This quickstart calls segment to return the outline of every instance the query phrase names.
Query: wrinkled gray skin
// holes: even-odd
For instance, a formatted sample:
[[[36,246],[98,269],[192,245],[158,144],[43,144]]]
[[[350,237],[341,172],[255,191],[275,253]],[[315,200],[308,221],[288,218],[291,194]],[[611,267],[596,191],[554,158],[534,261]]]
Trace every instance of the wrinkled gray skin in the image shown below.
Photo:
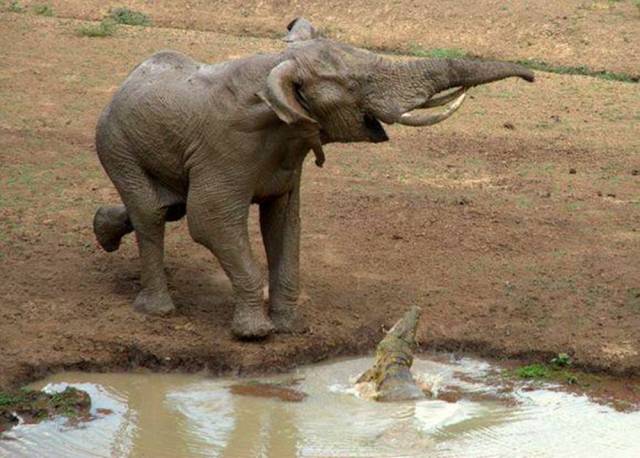
[[[157,52],[134,69],[103,112],[97,125],[96,144],[100,161],[119,192],[124,205],[99,207],[93,222],[98,241],[106,251],[115,251],[124,235],[135,231],[141,260],[141,289],[133,305],[137,311],[163,315],[174,310],[163,266],[165,223],[187,216],[189,230],[194,240],[208,248],[218,259],[233,285],[235,306],[231,331],[240,338],[261,338],[275,330],[289,332],[303,329],[295,308],[299,290],[300,183],[303,160],[311,150],[320,166],[324,160],[322,145],[334,142],[381,142],[389,140],[380,122],[395,123],[402,114],[426,106],[433,95],[449,88],[475,86],[515,75],[532,82],[533,74],[521,66],[499,62],[428,59],[396,63],[379,55],[319,37],[309,22],[300,19],[289,25],[288,48],[278,54],[264,54],[208,65],[175,51]],[[263,305],[261,273],[250,248],[247,225],[250,204],[260,205],[260,224],[268,260],[269,280],[269,308]]]

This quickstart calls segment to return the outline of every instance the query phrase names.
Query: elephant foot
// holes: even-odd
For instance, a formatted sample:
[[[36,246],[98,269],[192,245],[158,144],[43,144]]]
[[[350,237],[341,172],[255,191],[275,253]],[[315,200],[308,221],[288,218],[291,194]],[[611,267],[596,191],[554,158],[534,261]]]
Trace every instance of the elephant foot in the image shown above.
[[[175,311],[175,306],[167,291],[159,292],[147,292],[146,290],[142,290],[135,299],[133,307],[135,311],[147,314],[163,316]]]
[[[133,230],[125,206],[116,206],[114,207],[100,207],[97,211],[94,217],[93,224],[94,232],[97,240],[100,245],[105,251],[110,252],[116,251],[119,247],[122,237]]]
[[[303,317],[292,307],[272,307],[271,312],[271,318],[275,326],[276,332],[286,334],[301,334],[308,331],[308,327]]]
[[[254,306],[238,305],[236,307],[232,323],[232,333],[238,338],[248,340],[264,338],[273,332],[275,328],[273,324],[265,312],[263,306]]]

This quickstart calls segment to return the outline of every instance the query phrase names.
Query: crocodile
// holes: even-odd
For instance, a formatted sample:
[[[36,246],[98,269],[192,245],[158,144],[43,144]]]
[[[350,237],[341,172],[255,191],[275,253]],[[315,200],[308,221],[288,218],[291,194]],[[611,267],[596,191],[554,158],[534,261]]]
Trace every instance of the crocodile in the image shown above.
[[[421,313],[421,309],[414,305],[405,314],[387,333],[377,346],[374,364],[356,380],[356,385],[367,384],[375,389],[370,397],[375,400],[384,402],[425,399],[426,395],[419,387],[410,370],[413,362],[413,353],[417,347],[416,336],[417,327]]]

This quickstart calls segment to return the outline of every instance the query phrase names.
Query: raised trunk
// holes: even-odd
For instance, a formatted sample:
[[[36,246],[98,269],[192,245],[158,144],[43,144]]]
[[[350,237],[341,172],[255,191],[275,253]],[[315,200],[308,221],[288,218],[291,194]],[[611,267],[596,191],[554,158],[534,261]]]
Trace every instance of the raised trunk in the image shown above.
[[[535,79],[532,71],[520,65],[506,62],[465,59],[422,59],[406,62],[391,62],[387,60],[379,62],[369,78],[370,90],[369,104],[375,116],[387,123],[396,122],[399,116],[423,105],[434,95],[449,88],[460,87],[466,88],[495,81],[509,77],[519,77],[531,82]]]
[[[407,63],[407,67],[413,67],[412,72],[430,81],[435,93],[454,87],[471,87],[492,82],[509,77],[520,77],[530,82],[534,80],[534,73],[527,68],[517,64],[507,62],[463,59],[429,59]]]

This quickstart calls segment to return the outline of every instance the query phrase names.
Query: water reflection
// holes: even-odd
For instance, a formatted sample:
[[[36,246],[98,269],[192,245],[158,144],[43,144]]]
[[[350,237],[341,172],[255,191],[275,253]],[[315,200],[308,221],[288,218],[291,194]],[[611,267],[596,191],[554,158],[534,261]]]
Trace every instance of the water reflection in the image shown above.
[[[189,375],[163,374],[93,374],[71,373],[59,374],[40,384],[50,390],[62,390],[68,383],[89,392],[93,401],[92,412],[98,419],[78,426],[67,426],[62,419],[35,425],[21,425],[5,436],[15,440],[0,440],[0,457],[217,457],[232,458],[255,457],[319,457],[480,456],[609,456],[640,456],[640,440],[632,431],[640,431],[640,413],[619,413],[609,408],[591,403],[587,398],[548,390],[518,391],[510,394],[516,402],[508,403],[473,396],[454,403],[437,400],[402,403],[376,403],[356,397],[351,380],[371,364],[371,359],[363,358],[304,368],[293,375],[302,380],[297,388],[309,394],[303,402],[289,403],[276,399],[249,397],[230,394],[228,387],[236,381]],[[490,367],[484,362],[467,359],[449,363],[416,360],[416,370],[439,377],[444,385],[453,386],[466,393],[494,393],[496,387],[482,384],[483,375]],[[101,415],[97,409],[111,409],[113,414]]]

